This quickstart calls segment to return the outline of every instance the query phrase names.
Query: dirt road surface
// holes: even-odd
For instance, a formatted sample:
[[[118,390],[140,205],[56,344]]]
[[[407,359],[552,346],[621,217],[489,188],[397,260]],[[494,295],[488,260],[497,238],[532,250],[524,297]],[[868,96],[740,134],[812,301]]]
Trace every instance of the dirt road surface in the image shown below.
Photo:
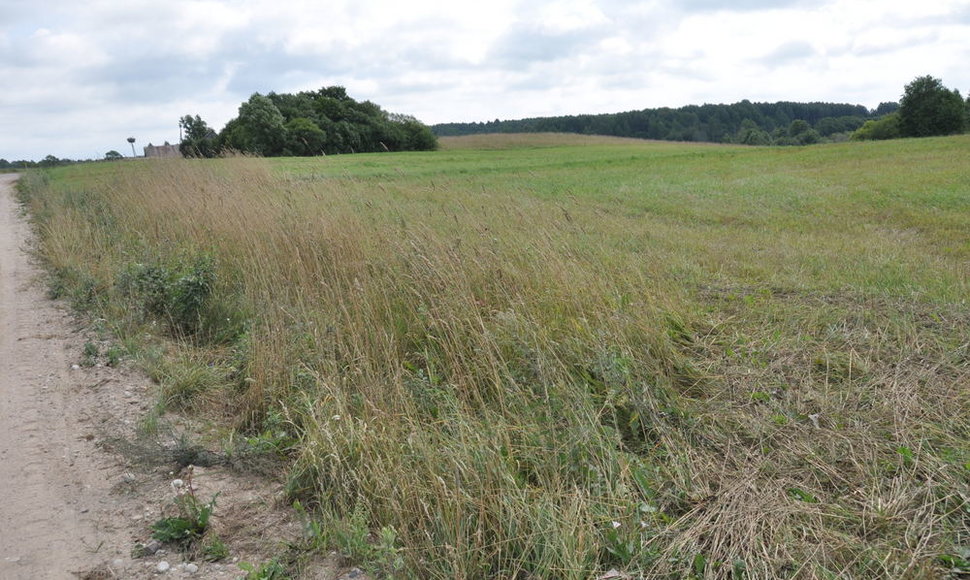
[[[30,232],[13,198],[14,175],[0,175],[0,491],[0,579],[48,579],[75,578],[107,561],[122,557],[131,537],[111,523],[117,518],[118,501],[110,495],[113,482],[106,476],[112,466],[83,434],[91,430],[80,422],[86,415],[78,399],[78,380],[86,378],[80,370],[71,368],[79,359],[76,333],[69,315],[47,298],[38,278],[40,273],[23,249]]]

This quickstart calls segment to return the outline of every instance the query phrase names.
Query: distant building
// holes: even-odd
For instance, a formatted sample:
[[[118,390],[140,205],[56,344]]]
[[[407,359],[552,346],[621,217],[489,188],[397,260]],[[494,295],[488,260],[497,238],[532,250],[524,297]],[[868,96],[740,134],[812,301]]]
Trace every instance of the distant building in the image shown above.
[[[169,144],[167,141],[161,146],[155,146],[150,143],[144,147],[144,156],[147,158],[181,158],[182,156],[178,146]]]

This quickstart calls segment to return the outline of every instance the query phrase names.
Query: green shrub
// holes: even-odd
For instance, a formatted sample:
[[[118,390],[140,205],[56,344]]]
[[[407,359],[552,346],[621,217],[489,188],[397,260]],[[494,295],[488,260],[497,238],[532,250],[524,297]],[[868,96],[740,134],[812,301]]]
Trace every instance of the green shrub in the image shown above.
[[[217,337],[219,341],[232,340],[242,332],[243,326],[239,316],[235,316],[219,303],[217,308],[212,308],[216,277],[215,263],[211,255],[201,254],[188,261],[188,265],[167,266],[159,263],[131,263],[119,274],[116,286],[121,294],[140,307],[145,315],[157,317],[166,321],[174,335],[200,338],[204,341]]]
[[[881,140],[896,139],[902,137],[900,126],[900,118],[899,113],[895,112],[887,115],[879,119],[867,121],[851,135],[851,140]]]

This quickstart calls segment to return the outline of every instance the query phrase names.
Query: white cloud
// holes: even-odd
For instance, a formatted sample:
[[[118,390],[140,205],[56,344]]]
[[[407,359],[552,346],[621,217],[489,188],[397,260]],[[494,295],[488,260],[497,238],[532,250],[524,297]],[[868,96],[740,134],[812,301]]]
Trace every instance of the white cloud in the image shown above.
[[[43,11],[27,0],[0,0],[0,72],[7,90],[0,92],[0,158],[91,157],[112,148],[124,152],[131,133],[143,144],[177,139],[177,117],[196,113],[219,129],[252,92],[313,90],[325,85],[344,84],[353,98],[371,100],[391,111],[413,114],[428,123],[532,116],[623,111],[650,107],[750,100],[823,100],[874,105],[899,98],[903,85],[921,74],[940,76],[947,86],[970,90],[968,34],[970,30],[970,10],[964,0],[937,0],[921,3],[899,0],[641,0],[494,0],[490,2],[355,0],[211,0],[45,1]]]
[[[563,33],[586,29],[609,23],[609,20],[593,0],[560,0],[538,5],[536,19],[540,29],[553,33]]]

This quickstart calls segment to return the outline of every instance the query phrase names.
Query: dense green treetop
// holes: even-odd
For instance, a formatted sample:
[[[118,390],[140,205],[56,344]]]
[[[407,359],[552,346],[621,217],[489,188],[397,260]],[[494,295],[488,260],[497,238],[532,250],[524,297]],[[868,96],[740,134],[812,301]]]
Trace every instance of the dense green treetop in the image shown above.
[[[277,156],[282,154],[286,140],[285,118],[272,100],[257,93],[251,96],[249,100],[240,106],[238,117],[248,139],[248,151],[265,156]]]
[[[963,99],[958,91],[947,89],[940,79],[928,75],[917,78],[906,85],[899,109],[901,134],[905,137],[918,137],[955,134],[963,131],[966,125],[967,109]]]
[[[222,150],[234,150],[268,156],[307,156],[343,153],[420,150],[431,150],[437,148],[437,139],[428,126],[409,116],[390,114],[371,101],[359,102],[348,96],[345,87],[333,86],[294,94],[281,93],[255,94],[239,107],[238,116],[228,122],[219,134],[213,137],[199,117],[185,116],[180,123],[189,130],[183,144],[183,154],[210,156]],[[186,140],[191,144],[184,148]]]
[[[215,153],[217,135],[198,115],[194,116],[186,115],[179,120],[179,125],[183,132],[180,150],[183,155],[189,157],[210,157]]]

